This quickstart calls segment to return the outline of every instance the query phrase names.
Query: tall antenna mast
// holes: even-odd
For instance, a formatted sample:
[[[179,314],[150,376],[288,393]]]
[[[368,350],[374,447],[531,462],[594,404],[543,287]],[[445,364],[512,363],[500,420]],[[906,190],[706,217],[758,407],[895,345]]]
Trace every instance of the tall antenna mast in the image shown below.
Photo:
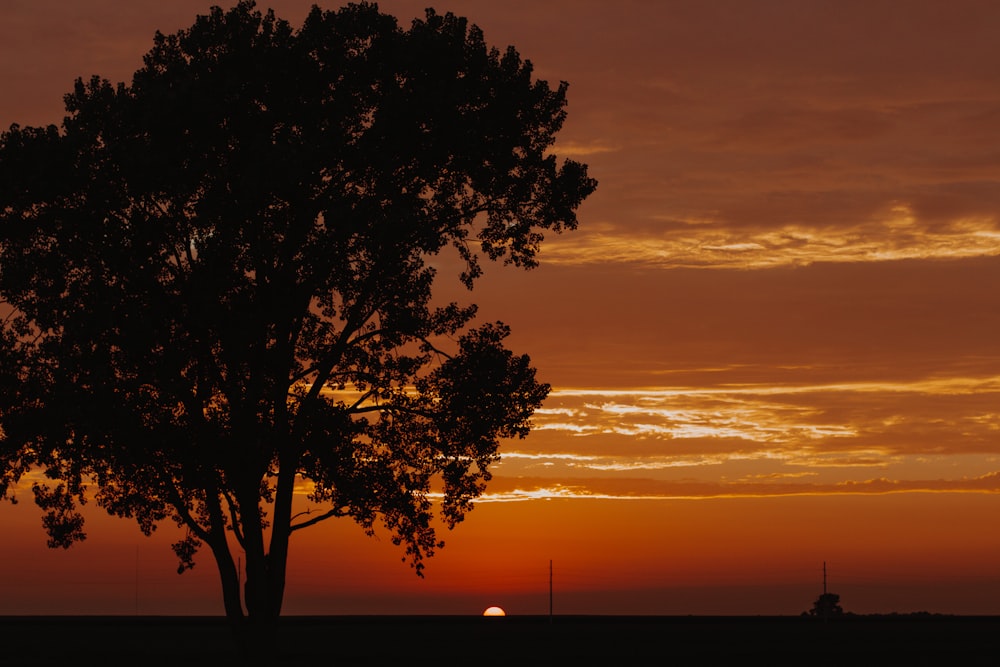
[[[826,560],[823,563],[823,596],[827,595],[827,579]]]

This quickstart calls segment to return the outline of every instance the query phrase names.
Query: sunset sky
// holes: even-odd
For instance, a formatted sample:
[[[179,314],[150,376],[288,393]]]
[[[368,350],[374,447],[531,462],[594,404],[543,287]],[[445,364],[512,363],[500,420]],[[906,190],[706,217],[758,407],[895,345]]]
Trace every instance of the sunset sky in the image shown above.
[[[484,320],[502,319],[513,327],[512,348],[528,353],[551,392],[528,439],[505,444],[488,493],[418,579],[387,538],[372,540],[350,521],[328,522],[293,537],[285,613],[477,613],[494,604],[513,614],[548,614],[549,560],[553,560],[556,614],[799,614],[822,592],[823,561],[845,611],[1000,614],[1000,83],[1000,3],[969,0],[748,1],[456,0],[432,6],[466,16],[483,29],[488,44],[516,47],[543,80],[569,82],[569,117],[554,151],[587,163],[600,188],[579,210],[580,230],[546,239],[535,271],[491,266],[472,296]],[[177,577],[169,526],[149,540],[132,524],[89,512],[90,539],[68,551],[49,551],[29,492],[20,505],[0,504],[0,613],[222,613],[213,561],[205,553],[195,570]],[[77,76],[129,80],[158,29],[169,33],[189,26],[210,0],[7,0],[0,28],[0,126],[60,123],[63,97]],[[298,27],[313,1],[259,2]],[[379,2],[406,26],[431,0]]]

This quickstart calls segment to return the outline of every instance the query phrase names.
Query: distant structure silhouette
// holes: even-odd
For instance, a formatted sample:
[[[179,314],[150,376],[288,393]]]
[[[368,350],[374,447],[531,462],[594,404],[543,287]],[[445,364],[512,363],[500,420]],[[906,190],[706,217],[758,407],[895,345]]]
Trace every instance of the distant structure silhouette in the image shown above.
[[[553,562],[550,558],[549,569],[549,621],[551,625],[553,618]]]
[[[836,594],[828,592],[827,587],[827,576],[826,563],[824,560],[823,567],[823,592],[814,603],[813,607],[808,613],[809,615],[824,618],[824,619],[843,615],[843,610],[839,603],[840,601],[840,596]]]

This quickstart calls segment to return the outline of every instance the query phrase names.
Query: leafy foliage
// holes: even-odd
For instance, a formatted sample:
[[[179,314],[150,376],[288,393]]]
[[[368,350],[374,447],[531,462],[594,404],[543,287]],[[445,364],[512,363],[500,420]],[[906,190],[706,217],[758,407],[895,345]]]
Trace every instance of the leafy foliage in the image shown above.
[[[843,615],[843,610],[840,604],[840,596],[832,593],[823,593],[818,597],[813,606],[809,611],[809,615],[825,618]]]
[[[1,493],[35,466],[57,482],[34,488],[53,545],[66,546],[85,535],[75,504],[89,497],[113,515],[135,519],[146,534],[167,518],[186,528],[188,536],[174,547],[184,570],[207,543],[219,567],[228,614],[243,615],[232,548],[244,549],[247,564],[246,605],[251,615],[274,616],[280,609],[289,534],[331,517],[350,516],[371,533],[381,520],[416,568],[441,545],[432,524],[435,492],[447,526],[460,522],[488,481],[500,439],[527,435],[531,414],[548,393],[527,358],[503,347],[509,330],[499,322],[473,326],[476,307],[432,299],[452,256],[458,279],[470,290],[482,273],[481,258],[532,268],[544,231],[576,228],[575,210],[596,185],[579,162],[557,160],[550,149],[565,117],[565,83],[551,89],[516,52],[487,48],[481,32],[464,19],[431,11],[407,30],[366,2],[331,12],[314,8],[300,30],[245,1],[228,11],[216,8],[176,35],[159,35],[130,84],[80,79],[67,97],[63,127],[12,127],[0,137],[0,295],[10,308],[0,339]],[[308,514],[292,504],[297,485],[308,490]]]

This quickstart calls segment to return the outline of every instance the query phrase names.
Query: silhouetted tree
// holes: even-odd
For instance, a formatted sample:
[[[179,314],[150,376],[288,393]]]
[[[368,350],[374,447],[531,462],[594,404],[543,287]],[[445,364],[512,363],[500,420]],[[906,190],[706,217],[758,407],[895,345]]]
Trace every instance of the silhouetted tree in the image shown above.
[[[234,618],[277,616],[282,604],[289,539],[294,532],[333,517],[352,517],[370,534],[383,522],[416,570],[441,544],[432,524],[436,492],[445,526],[454,527],[484,490],[500,439],[527,435],[530,416],[547,394],[526,357],[507,351],[503,323],[472,326],[476,307],[432,299],[445,266],[470,290],[481,273],[480,258],[532,268],[544,230],[574,229],[576,208],[596,187],[583,165],[549,153],[565,115],[565,82],[553,90],[515,50],[488,49],[480,30],[462,18],[430,11],[407,30],[369,3],[331,12],[314,8],[299,30],[243,1],[228,12],[216,7],[177,35],[158,35],[130,85],[81,79],[65,98],[67,115],[61,127],[12,127],[0,138],[0,295],[10,308],[0,338],[1,491],[5,497],[28,470],[39,469],[50,479],[32,485],[52,546],[66,546],[85,537],[77,505],[90,498],[113,515],[134,518],[146,535],[167,518],[186,529],[187,538],[174,545],[182,572],[206,544],[220,571],[226,613]],[[245,551],[246,581],[242,600],[234,554]]]
[[[839,595],[832,593],[822,593],[814,603],[813,608],[808,612],[812,616],[817,616],[822,618],[826,618],[843,615],[843,610],[839,603],[840,599]]]

